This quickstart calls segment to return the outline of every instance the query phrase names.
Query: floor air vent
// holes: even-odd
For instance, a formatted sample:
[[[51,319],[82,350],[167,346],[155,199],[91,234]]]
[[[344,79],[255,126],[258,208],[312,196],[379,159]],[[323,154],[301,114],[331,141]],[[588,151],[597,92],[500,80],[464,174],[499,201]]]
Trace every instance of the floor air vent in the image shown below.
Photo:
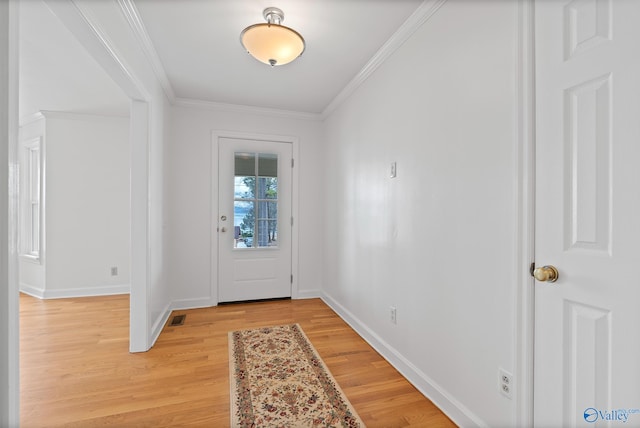
[[[177,315],[173,317],[170,323],[170,326],[178,326],[183,325],[186,317],[186,315]]]

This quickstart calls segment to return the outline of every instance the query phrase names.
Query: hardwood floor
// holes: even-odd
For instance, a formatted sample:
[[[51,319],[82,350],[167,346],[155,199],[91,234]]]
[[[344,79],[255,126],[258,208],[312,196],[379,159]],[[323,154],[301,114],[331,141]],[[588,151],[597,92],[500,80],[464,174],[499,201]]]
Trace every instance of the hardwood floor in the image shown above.
[[[352,404],[368,427],[454,427],[453,423],[410,384],[319,299],[224,305],[218,307],[173,312],[188,315],[183,326],[165,327],[155,346],[147,353],[132,354],[128,353],[129,299],[126,295],[44,301],[22,294],[20,300],[21,426],[25,428],[65,426],[76,427],[105,426],[196,426],[219,427],[229,426],[229,371],[227,332],[233,330],[296,322],[300,324]]]

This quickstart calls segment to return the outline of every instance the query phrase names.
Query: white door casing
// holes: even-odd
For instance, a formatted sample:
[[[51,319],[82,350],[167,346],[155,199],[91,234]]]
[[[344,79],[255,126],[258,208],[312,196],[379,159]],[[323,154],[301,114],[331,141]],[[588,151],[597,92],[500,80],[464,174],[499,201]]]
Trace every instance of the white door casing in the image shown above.
[[[640,17],[640,2],[632,0],[593,0],[553,1],[544,0],[535,2],[536,88],[536,173],[535,254],[536,266],[554,265],[560,273],[556,283],[535,282],[534,426],[640,426],[640,278],[637,272],[640,265]]]
[[[218,302],[224,302],[286,297],[292,297],[292,150],[292,143],[288,142],[219,137],[218,142],[218,215],[215,221],[218,238]],[[234,195],[234,182],[237,160],[246,155],[256,159],[256,172],[262,165],[261,156],[277,157],[277,239],[270,243],[261,242],[257,233],[260,226],[256,226],[256,235],[243,240],[236,233],[234,219],[234,203],[238,195]],[[262,216],[260,209],[261,203],[256,203],[254,215],[258,218]]]

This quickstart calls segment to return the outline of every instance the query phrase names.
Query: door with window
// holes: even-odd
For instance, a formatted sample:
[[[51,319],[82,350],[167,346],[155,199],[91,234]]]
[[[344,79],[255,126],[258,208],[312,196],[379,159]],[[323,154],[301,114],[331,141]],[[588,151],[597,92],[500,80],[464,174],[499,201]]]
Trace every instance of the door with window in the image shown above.
[[[292,253],[292,203],[292,144],[285,142],[263,141],[228,138],[218,138],[219,162],[219,209],[217,221],[219,262],[218,267],[218,302],[226,302],[287,297],[291,297]]]
[[[591,427],[640,426],[640,242],[640,0],[594,0],[554,1],[542,0],[535,3],[536,87],[536,266],[535,305],[534,410],[535,426]]]

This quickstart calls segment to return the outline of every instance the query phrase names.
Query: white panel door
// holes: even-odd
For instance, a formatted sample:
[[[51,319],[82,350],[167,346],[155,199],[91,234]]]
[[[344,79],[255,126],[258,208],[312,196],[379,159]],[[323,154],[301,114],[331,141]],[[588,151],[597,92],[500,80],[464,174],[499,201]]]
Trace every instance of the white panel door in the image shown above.
[[[218,140],[219,158],[219,211],[217,220],[219,260],[218,267],[218,302],[225,302],[287,297],[291,296],[292,253],[291,248],[292,143],[223,138]]]
[[[640,426],[640,205],[640,0],[542,0],[535,3],[536,61],[536,268],[549,264],[557,267],[559,278],[555,283],[536,281],[535,298],[534,416],[536,427]]]

